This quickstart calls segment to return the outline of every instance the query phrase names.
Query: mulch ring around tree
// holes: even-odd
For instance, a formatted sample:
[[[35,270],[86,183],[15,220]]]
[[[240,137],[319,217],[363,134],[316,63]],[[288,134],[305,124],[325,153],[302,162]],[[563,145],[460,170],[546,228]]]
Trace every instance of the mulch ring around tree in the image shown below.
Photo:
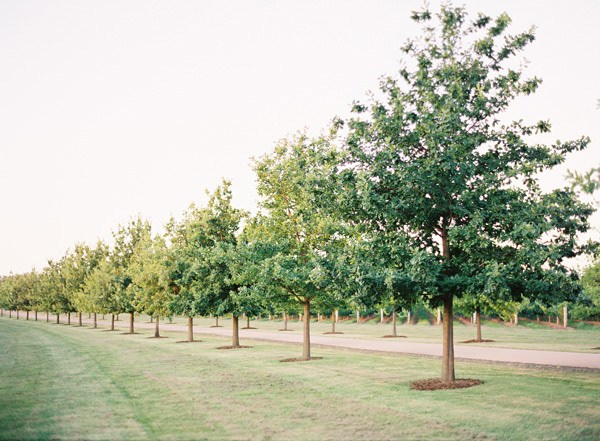
[[[382,336],[382,338],[407,338],[407,336],[403,335],[386,335]]]
[[[233,349],[251,348],[253,347],[251,346],[238,345],[238,346],[229,345],[227,346],[222,346],[215,348],[218,349],[222,350]]]
[[[310,357],[309,359],[299,358],[291,358],[280,360],[280,362],[303,362],[316,360],[320,360],[324,357]]]
[[[436,390],[453,389],[467,388],[483,384],[483,381],[474,379],[457,379],[452,382],[445,382],[438,378],[434,378],[432,379],[418,380],[410,383],[410,388],[415,390],[428,391]]]
[[[343,332],[335,331],[336,332],[331,331],[327,331],[329,332],[325,332],[322,334],[343,334]]]
[[[463,341],[460,343],[480,343],[495,342],[495,340],[487,339],[483,339],[479,340],[475,339],[470,339],[472,340]]]

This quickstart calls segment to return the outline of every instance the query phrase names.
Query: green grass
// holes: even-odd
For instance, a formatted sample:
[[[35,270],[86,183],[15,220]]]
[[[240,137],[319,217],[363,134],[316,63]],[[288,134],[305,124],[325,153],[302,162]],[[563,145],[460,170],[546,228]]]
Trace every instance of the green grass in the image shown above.
[[[516,440],[539,439],[600,439],[600,373],[516,368],[485,363],[457,362],[457,376],[483,379],[485,384],[471,389],[428,392],[413,391],[408,387],[411,380],[438,376],[440,364],[437,359],[400,355],[387,355],[317,348],[312,351],[323,360],[298,363],[279,363],[280,359],[298,356],[299,346],[245,341],[253,348],[238,350],[217,350],[227,339],[204,337],[202,343],[176,344],[182,334],[168,334],[170,338],[152,340],[150,329],[134,336],[102,330],[2,318],[0,325],[0,439],[406,439],[497,439]]]

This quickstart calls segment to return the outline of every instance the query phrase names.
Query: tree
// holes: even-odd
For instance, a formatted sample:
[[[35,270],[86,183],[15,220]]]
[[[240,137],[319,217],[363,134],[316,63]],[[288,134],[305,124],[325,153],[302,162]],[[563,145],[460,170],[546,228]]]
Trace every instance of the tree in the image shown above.
[[[120,306],[118,296],[120,285],[113,266],[111,262],[107,258],[100,261],[99,263],[86,278],[83,290],[83,294],[90,310],[96,313],[111,314],[111,326],[110,330],[114,332],[114,322],[115,314],[119,312]]]
[[[335,179],[339,162],[338,152],[331,142],[332,136],[323,136],[313,139],[301,134],[294,137],[280,141],[273,152],[255,161],[254,167],[258,178],[258,189],[262,214],[254,224],[252,239],[264,254],[262,278],[271,285],[281,289],[269,291],[276,294],[284,293],[287,301],[294,299],[302,306],[304,323],[302,360],[311,360],[310,345],[310,323],[311,303],[315,300],[323,301],[330,296],[334,285],[334,266],[345,237],[336,208],[337,188]]]
[[[143,312],[155,318],[155,338],[160,337],[159,324],[160,317],[166,317],[171,315],[169,308],[172,296],[171,281],[169,274],[169,268],[167,264],[168,254],[166,243],[160,235],[152,239],[148,230],[142,237],[136,246],[129,268],[132,282],[128,288],[135,290],[134,298],[132,304],[138,312]]]
[[[110,257],[110,261],[114,269],[116,292],[116,297],[118,300],[118,306],[117,313],[128,313],[130,318],[129,325],[129,333],[134,333],[134,318],[135,308],[134,304],[135,290],[129,288],[132,282],[131,273],[129,267],[133,258],[137,245],[143,238],[147,234],[151,231],[151,226],[149,222],[143,220],[139,216],[125,225],[119,225],[117,231],[112,233],[115,243]]]
[[[232,314],[232,348],[239,348],[239,318],[242,313],[248,312],[257,299],[244,277],[245,272],[236,270],[244,265],[240,253],[244,251],[243,244],[238,244],[237,234],[242,220],[247,213],[232,206],[231,182],[223,180],[220,186],[211,194],[206,208],[202,210],[190,241],[187,254],[188,262],[183,278],[189,281],[189,289],[193,296],[195,308],[218,315]]]
[[[445,383],[455,380],[453,340],[453,299],[468,292],[500,290],[504,296],[517,299],[526,294],[533,296],[569,297],[575,293],[577,276],[564,265],[564,259],[589,251],[590,245],[577,246],[576,235],[589,229],[587,220],[592,211],[590,207],[578,201],[573,191],[564,188],[543,194],[538,184],[538,174],[564,161],[566,154],[586,148],[590,140],[585,137],[574,141],[545,145],[530,142],[533,135],[550,132],[550,123],[543,121],[530,125],[520,121],[505,123],[500,119],[516,96],[532,94],[542,81],[537,78],[524,78],[522,69],[514,66],[513,57],[534,40],[533,30],[514,35],[504,35],[511,19],[504,13],[495,19],[481,14],[471,21],[463,8],[443,6],[435,17],[428,9],[413,14],[413,19],[423,26],[422,38],[408,42],[402,49],[409,59],[397,78],[387,78],[381,81],[381,97],[373,96],[370,105],[354,103],[354,117],[348,121],[347,160],[343,171],[355,205],[351,219],[370,226],[376,235],[399,235],[425,258],[427,264],[411,270],[413,280],[423,279],[421,296],[433,306],[444,305],[442,379]]]

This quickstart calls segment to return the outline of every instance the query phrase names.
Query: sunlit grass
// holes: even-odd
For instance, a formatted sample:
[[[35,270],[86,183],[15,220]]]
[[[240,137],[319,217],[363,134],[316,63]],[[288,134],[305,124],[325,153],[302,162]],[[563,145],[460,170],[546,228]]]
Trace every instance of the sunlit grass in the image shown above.
[[[409,380],[439,376],[439,360],[402,355],[371,354],[342,350],[315,348],[314,355],[323,356],[322,360],[299,363],[280,363],[281,359],[297,356],[296,346],[245,340],[252,348],[240,350],[218,350],[228,339],[206,336],[201,344],[176,344],[182,333],[165,333],[169,338],[152,340],[150,329],[134,335],[68,326],[0,319],[0,438],[7,439],[295,439],[482,439],[598,439],[600,435],[600,373],[516,368],[473,362],[457,362],[457,376],[484,379],[483,386],[463,390],[423,392],[410,390]]]

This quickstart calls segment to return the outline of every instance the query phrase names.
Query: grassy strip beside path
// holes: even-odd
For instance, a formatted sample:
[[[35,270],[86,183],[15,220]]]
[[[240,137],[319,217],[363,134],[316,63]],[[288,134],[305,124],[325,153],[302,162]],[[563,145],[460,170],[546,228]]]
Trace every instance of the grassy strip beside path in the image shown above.
[[[229,340],[210,337],[200,344],[177,344],[179,333],[165,339],[150,339],[151,331],[130,335],[96,329],[3,319],[0,324],[0,439],[326,439],[515,439],[600,439],[600,373],[512,368],[472,362],[457,363],[458,376],[483,379],[485,385],[465,390],[422,392],[409,390],[408,381],[439,375],[439,360],[402,355],[381,355],[329,349],[315,349],[315,355],[325,357],[318,361],[299,363],[279,363],[281,359],[297,356],[297,347],[252,341],[253,348],[240,350],[216,350]]]

